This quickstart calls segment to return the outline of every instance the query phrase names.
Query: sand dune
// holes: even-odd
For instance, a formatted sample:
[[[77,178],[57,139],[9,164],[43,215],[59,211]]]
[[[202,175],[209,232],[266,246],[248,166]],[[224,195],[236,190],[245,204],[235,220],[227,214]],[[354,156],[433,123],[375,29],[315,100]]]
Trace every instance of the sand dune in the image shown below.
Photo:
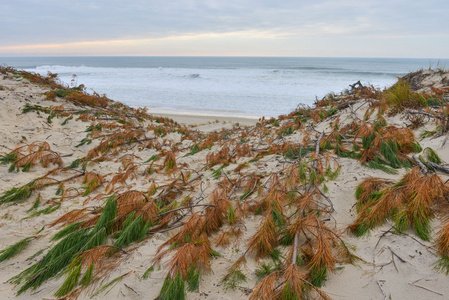
[[[107,99],[93,99],[45,81],[10,69],[2,69],[0,76],[0,154],[3,162],[0,166],[0,250],[26,239],[25,247],[0,263],[0,299],[47,299],[64,296],[81,299],[148,299],[163,298],[164,280],[176,280],[177,272],[186,280],[186,299],[256,299],[263,295],[269,298],[279,297],[287,283],[283,280],[291,270],[302,293],[311,298],[354,299],[446,299],[449,295],[446,274],[434,268],[443,251],[435,243],[441,236],[439,231],[445,223],[449,188],[445,162],[449,162],[448,134],[442,125],[448,92],[448,73],[429,71],[419,85],[414,80],[412,87],[419,88],[426,105],[407,107],[386,106],[379,92],[367,89],[354,90],[354,94],[320,101],[314,109],[302,108],[278,119],[260,120],[177,115],[154,116],[142,109],[136,110]],[[444,193],[432,195],[428,241],[417,233],[413,224],[399,232],[394,214],[387,211],[366,235],[358,238],[347,228],[361,218],[357,211],[356,188],[371,177],[391,180],[378,189],[385,192],[410,172],[418,173],[415,182],[438,175]],[[84,243],[71,253],[61,251],[37,272],[22,275],[20,283],[10,279],[46,259],[59,243],[51,238],[68,224],[79,223],[74,232],[86,231]],[[427,162],[424,149],[430,147],[438,154],[442,168],[434,173],[421,169],[413,158],[421,156]],[[395,167],[388,153],[375,144],[389,138],[396,142],[400,166]],[[62,291],[66,277],[80,267],[74,285]],[[42,277],[65,256],[68,262],[52,274]],[[109,205],[115,205],[116,210],[101,229],[98,223],[106,218]],[[201,273],[198,286],[188,290],[188,280]],[[92,262],[92,280],[84,287],[82,282]],[[384,161],[379,168],[365,167],[376,157]],[[262,265],[267,276],[262,280],[255,275]],[[412,211],[411,204],[404,199],[400,206]],[[25,186],[30,188],[18,196],[17,189]],[[360,204],[359,212],[370,203]],[[405,168],[406,161],[415,169]],[[362,135],[363,127],[370,134]],[[244,259],[247,264],[235,265]],[[183,276],[191,267],[193,272]]]

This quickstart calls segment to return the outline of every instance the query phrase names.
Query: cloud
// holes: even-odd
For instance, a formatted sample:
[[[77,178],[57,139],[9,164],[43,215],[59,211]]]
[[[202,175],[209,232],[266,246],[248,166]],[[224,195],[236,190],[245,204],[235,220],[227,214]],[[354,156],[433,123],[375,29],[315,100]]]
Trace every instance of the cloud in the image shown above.
[[[288,0],[278,1],[258,0],[229,0],[225,1],[211,0],[206,1],[184,0],[154,0],[150,1],[136,0],[131,1],[111,0],[107,1],[26,0],[4,1],[0,6],[0,31],[3,49],[10,47],[41,45],[53,45],[77,43],[132,40],[149,41],[160,39],[178,40],[187,37],[244,37],[255,39],[263,38],[297,40],[297,41],[322,39],[330,44],[339,39],[388,39],[412,37],[439,36],[448,44],[447,18],[449,7],[446,0],[412,1],[395,0],[361,1],[332,1],[318,0],[314,1]]]

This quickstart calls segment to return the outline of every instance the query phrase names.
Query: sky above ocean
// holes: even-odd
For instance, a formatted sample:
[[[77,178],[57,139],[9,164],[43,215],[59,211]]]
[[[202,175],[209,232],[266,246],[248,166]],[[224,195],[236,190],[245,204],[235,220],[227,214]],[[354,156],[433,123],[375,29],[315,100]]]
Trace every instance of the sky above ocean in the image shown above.
[[[140,0],[127,1],[115,0],[80,1],[50,0],[17,0],[0,2],[0,56],[100,56],[104,55],[137,56],[247,56],[332,57],[391,57],[414,58],[449,58],[449,0],[410,1],[400,0],[343,1],[319,0],[312,1],[294,0],[229,0],[225,1],[211,0],[175,0],[171,1],[159,0],[148,1]]]

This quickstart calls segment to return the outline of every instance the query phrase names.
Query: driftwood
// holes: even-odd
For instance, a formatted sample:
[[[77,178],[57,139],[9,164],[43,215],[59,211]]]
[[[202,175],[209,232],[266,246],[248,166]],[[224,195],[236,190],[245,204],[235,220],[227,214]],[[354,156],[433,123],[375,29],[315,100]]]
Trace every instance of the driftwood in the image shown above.
[[[412,156],[412,157],[415,162],[417,163],[420,168],[422,173],[425,175],[429,174],[428,173],[428,169],[420,159],[415,155]]]
[[[439,171],[449,174],[449,167],[443,166],[433,162],[427,161],[426,164],[432,168]],[[419,166],[421,170],[424,175],[427,175],[428,171],[428,169],[426,165],[415,155],[411,156],[414,160]]]
[[[449,167],[442,166],[438,164],[428,161],[429,162],[426,162],[429,166],[435,169],[445,173],[449,174]]]
[[[436,118],[436,116],[430,113],[421,111],[413,110],[408,110],[407,113],[411,114],[415,114],[424,115],[432,118]]]
[[[349,101],[344,101],[338,104],[337,107],[338,110],[342,110],[347,108],[351,105],[357,102],[357,100],[353,100]]]
[[[360,81],[360,80],[355,83],[351,85],[349,85],[351,88],[351,93],[354,93],[356,89],[357,90],[360,90],[364,88],[365,86],[362,85]]]
[[[441,121],[441,133],[444,134],[448,132],[449,132],[449,117],[448,115],[443,113],[433,114],[427,112],[412,110],[408,110],[407,113],[412,114],[416,114],[423,115],[439,120],[440,123]]]

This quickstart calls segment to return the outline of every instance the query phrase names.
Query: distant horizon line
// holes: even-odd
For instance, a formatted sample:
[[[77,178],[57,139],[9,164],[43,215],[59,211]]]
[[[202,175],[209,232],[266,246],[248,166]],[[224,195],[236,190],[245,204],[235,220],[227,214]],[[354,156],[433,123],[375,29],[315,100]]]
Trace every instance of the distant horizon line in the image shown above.
[[[449,60],[449,58],[425,57],[378,57],[356,56],[257,56],[259,55],[252,56],[246,55],[232,56],[234,55],[226,56],[220,55],[216,56],[212,55],[53,55],[23,56],[7,55],[5,56],[0,56],[0,58],[72,58],[95,57],[100,57],[98,58],[107,57],[121,57],[134,58],[132,57],[141,58],[145,57],[160,58],[350,58],[373,59],[414,59],[445,60]]]

